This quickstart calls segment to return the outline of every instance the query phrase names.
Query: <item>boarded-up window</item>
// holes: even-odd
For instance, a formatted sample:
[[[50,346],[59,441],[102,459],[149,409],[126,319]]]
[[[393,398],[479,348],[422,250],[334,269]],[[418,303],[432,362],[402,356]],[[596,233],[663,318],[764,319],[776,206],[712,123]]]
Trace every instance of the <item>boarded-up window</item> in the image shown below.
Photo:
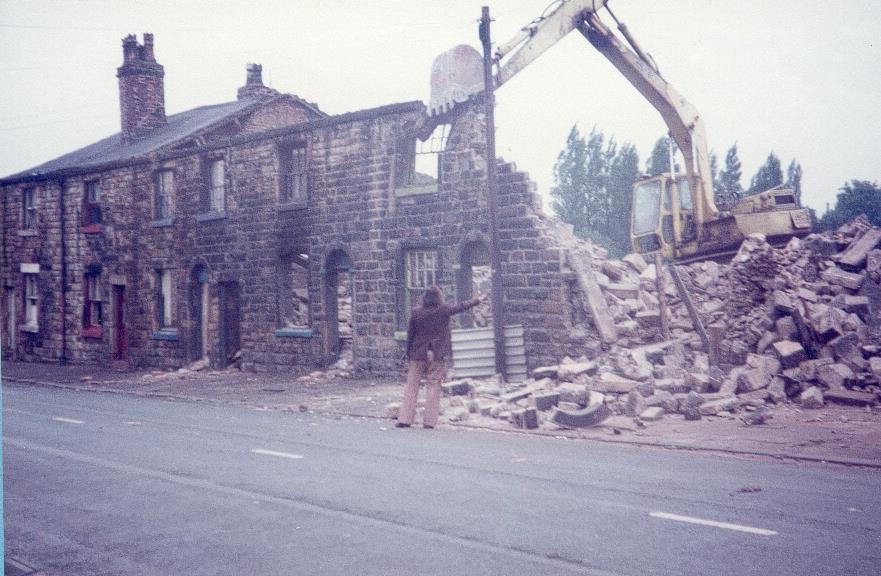
[[[39,316],[39,301],[37,279],[37,274],[26,273],[24,275],[24,296],[25,318],[25,323],[28,327],[35,328],[38,326]]]
[[[215,159],[210,162],[209,170],[208,195],[207,210],[210,212],[221,212],[225,211],[225,167],[223,159]]]
[[[282,177],[280,185],[280,202],[284,204],[305,204],[308,200],[308,161],[307,148],[305,144],[282,147],[281,152],[281,163]]]
[[[101,279],[100,271],[91,271],[85,275],[84,279],[85,289],[85,298],[83,320],[83,326],[88,327],[101,326],[103,323],[103,310],[100,279]]]
[[[174,293],[173,272],[169,269],[157,269],[155,272],[155,291],[156,324],[158,329],[174,328],[175,324],[174,303]]]
[[[34,188],[28,188],[23,191],[22,204],[23,229],[35,229],[37,220],[36,191]]]

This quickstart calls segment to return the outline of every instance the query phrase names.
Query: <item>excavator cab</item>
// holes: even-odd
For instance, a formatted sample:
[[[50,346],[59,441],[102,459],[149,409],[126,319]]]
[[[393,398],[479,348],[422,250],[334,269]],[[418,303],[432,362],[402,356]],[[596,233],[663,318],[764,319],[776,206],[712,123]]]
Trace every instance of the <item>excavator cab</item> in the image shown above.
[[[687,176],[666,173],[637,181],[634,185],[632,199],[631,230],[631,243],[634,251],[644,254],[660,252],[663,257],[674,258],[674,246],[694,240],[697,232],[691,187]]]

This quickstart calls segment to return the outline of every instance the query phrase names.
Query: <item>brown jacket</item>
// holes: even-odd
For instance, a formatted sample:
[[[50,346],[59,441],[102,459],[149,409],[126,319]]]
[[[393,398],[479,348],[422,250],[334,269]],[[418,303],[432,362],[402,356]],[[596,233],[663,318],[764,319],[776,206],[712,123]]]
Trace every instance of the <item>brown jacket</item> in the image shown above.
[[[412,311],[407,332],[407,359],[411,361],[423,361],[428,359],[428,351],[432,350],[435,360],[451,356],[451,337],[449,322],[451,316],[472,308],[480,303],[480,299],[473,299],[453,306],[442,304],[432,307],[419,307]]]

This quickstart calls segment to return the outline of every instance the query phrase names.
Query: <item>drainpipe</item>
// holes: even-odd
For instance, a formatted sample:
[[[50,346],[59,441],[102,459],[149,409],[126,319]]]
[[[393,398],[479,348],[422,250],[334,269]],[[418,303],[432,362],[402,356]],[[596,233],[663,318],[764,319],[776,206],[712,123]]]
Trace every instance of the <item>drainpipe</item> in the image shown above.
[[[483,46],[484,88],[484,99],[486,122],[487,199],[489,212],[490,252],[492,275],[492,290],[491,294],[495,349],[496,372],[501,374],[503,380],[507,380],[507,374],[505,353],[503,295],[501,277],[501,258],[498,243],[497,218],[497,167],[495,145],[494,118],[494,81],[492,75],[492,65],[489,6],[483,6],[480,24],[480,38]]]
[[[61,336],[62,334],[60,364],[64,365],[67,364],[67,329],[66,316],[67,284],[67,253],[66,238],[65,195],[65,182],[63,178],[58,179],[59,191],[60,229],[61,247],[61,301],[60,305],[61,311]]]

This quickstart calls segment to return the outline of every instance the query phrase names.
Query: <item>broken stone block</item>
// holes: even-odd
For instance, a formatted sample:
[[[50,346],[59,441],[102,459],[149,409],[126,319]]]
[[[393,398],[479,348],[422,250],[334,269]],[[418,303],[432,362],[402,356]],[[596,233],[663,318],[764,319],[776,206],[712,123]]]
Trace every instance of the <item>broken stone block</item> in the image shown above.
[[[626,337],[637,336],[639,333],[640,325],[634,320],[626,320],[616,323],[616,327],[618,331],[619,335]]]
[[[686,378],[686,382],[689,389],[699,393],[702,393],[711,391],[711,387],[710,378],[708,374],[697,372],[689,372]]]
[[[775,323],[775,329],[779,340],[794,340],[798,339],[798,331],[794,319],[790,316],[785,316],[778,319]]]
[[[794,304],[790,295],[786,292],[782,290],[775,290],[772,294],[773,311],[780,315],[790,315],[794,309]]]
[[[596,378],[590,386],[591,389],[600,392],[607,393],[626,394],[635,388],[639,383],[633,380],[628,379],[611,372],[604,372],[597,378]]]
[[[582,406],[587,406],[588,402],[588,391],[585,386],[571,383],[564,383],[557,386],[555,390],[559,395],[559,403],[567,402]]]
[[[635,253],[630,253],[622,258],[622,261],[626,263],[632,267],[637,273],[642,273],[648,266],[644,258],[641,254]]]
[[[696,421],[701,419],[702,417],[699,407],[688,406],[682,409],[682,413],[686,421]]]
[[[624,411],[627,416],[636,416],[638,415],[647,408],[645,398],[637,390],[633,390],[627,394],[625,404]]]
[[[774,343],[772,347],[783,368],[793,368],[798,366],[803,361],[807,359],[807,354],[803,347],[800,343],[788,340],[783,340]]]
[[[803,408],[810,409],[814,409],[821,408],[824,404],[824,396],[822,391],[816,386],[812,386],[802,392],[799,398]]]
[[[722,398],[706,402],[699,407],[699,410],[702,415],[715,415],[721,412],[727,412],[734,411],[739,405],[739,401],[736,397],[730,396],[732,397]]]
[[[593,426],[600,423],[611,415],[611,411],[606,404],[595,404],[576,411],[569,411],[558,407],[553,410],[551,417],[551,421],[560,426],[578,428]]]
[[[741,420],[748,426],[765,424],[773,416],[773,412],[769,408],[762,406],[751,412],[748,412],[741,417]]]
[[[676,412],[678,408],[678,403],[674,396],[669,392],[662,390],[658,390],[651,396],[646,399],[646,404],[649,408],[654,407],[662,407],[668,412]]]
[[[649,264],[644,271],[640,272],[640,279],[647,281],[651,283],[655,283],[657,279],[657,272],[656,268],[654,264]]]
[[[863,280],[863,276],[859,274],[844,271],[837,267],[833,266],[822,271],[820,277],[827,282],[831,284],[840,286],[852,290],[857,290],[861,287]]]
[[[854,372],[845,364],[837,363],[817,367],[816,376],[817,381],[828,389],[841,389],[852,386],[855,380]]]
[[[881,283],[881,250],[877,249],[871,251],[867,254],[866,267],[865,269],[867,276],[877,283]]]
[[[877,399],[876,395],[871,393],[853,390],[839,389],[827,390],[824,394],[824,400],[841,404],[860,406],[870,406],[876,403]]]
[[[875,356],[869,359],[869,369],[871,373],[872,373],[876,380],[881,381],[881,357]]]
[[[467,395],[471,390],[471,383],[467,380],[458,380],[456,381],[446,382],[441,385],[444,394],[450,396],[456,396]]]
[[[683,394],[688,392],[692,389],[685,378],[665,378],[661,379],[655,379],[654,384],[656,390],[662,390],[674,394]]]
[[[469,415],[469,411],[466,407],[462,406],[458,406],[451,409],[447,415],[447,419],[451,422],[460,422],[468,419]]]
[[[655,310],[645,310],[636,313],[635,318],[636,322],[643,328],[656,328],[661,326],[661,316],[659,311]]]
[[[542,392],[536,393],[532,396],[535,402],[536,409],[540,411],[548,410],[559,403],[560,395],[558,392]]]
[[[595,373],[597,369],[597,363],[589,361],[587,362],[580,362],[568,364],[562,364],[557,367],[557,376],[560,381],[573,381],[579,376],[583,374],[591,375]]]
[[[655,406],[653,407],[649,407],[639,414],[639,419],[645,421],[655,421],[660,420],[663,416],[665,412],[664,408],[659,406]]]
[[[401,403],[399,402],[393,402],[386,405],[385,412],[386,418],[391,419],[397,419],[400,411]]]
[[[837,258],[839,265],[851,271],[855,271],[863,267],[867,259],[868,253],[881,243],[881,229],[873,228],[866,231],[857,241],[853,243],[843,252]]]
[[[515,427],[523,429],[533,429],[538,428],[538,417],[537,410],[533,408],[526,408],[524,409],[512,410],[510,416],[510,421]]]
[[[824,236],[817,234],[811,234],[804,239],[804,244],[807,249],[819,255],[826,256],[832,256],[838,252],[838,246],[836,242]]]
[[[532,373],[532,378],[536,380],[547,378],[556,378],[557,376],[559,366],[555,365],[549,366],[541,367],[534,369]]]
[[[770,383],[772,375],[763,367],[748,369],[739,374],[737,380],[737,387],[736,392],[741,393],[750,392],[767,387]]]
[[[611,294],[620,299],[625,300],[636,300],[639,296],[639,286],[627,283],[611,283],[603,289],[607,294]]]
[[[776,404],[779,404],[785,401],[787,397],[786,386],[785,380],[783,378],[775,376],[772,380],[767,389],[769,399]]]
[[[842,334],[841,320],[839,316],[831,307],[824,305],[816,305],[809,319],[811,327],[818,341],[824,344],[837,337]]]
[[[844,308],[847,312],[856,314],[864,321],[868,319],[869,309],[869,299],[867,296],[847,295],[844,298]]]
[[[626,268],[621,262],[610,260],[606,260],[602,262],[601,267],[602,272],[610,279],[615,282],[621,281],[624,276]]]

